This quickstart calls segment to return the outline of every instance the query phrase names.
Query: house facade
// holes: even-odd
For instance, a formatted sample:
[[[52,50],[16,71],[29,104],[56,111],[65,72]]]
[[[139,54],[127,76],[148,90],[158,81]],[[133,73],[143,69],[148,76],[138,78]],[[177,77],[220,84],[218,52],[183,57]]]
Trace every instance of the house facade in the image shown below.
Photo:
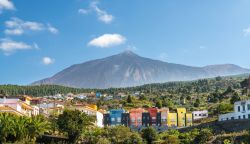
[[[7,98],[5,97],[0,99],[0,112],[7,112],[23,116],[28,116],[37,115],[39,114],[39,110],[38,107],[30,105],[30,97],[26,97],[22,100],[18,98]]]
[[[193,116],[193,120],[197,120],[205,118],[209,117],[208,116],[208,110],[203,110],[199,111],[194,111],[192,112]]]
[[[142,126],[142,114],[144,111],[144,109],[140,108],[135,108],[137,109],[133,109],[129,110],[130,120],[130,126],[133,127],[138,127]]]
[[[225,121],[239,119],[250,119],[250,98],[249,100],[245,100],[236,102],[234,104],[234,112],[228,113],[227,114],[223,114],[219,115],[219,121]]]

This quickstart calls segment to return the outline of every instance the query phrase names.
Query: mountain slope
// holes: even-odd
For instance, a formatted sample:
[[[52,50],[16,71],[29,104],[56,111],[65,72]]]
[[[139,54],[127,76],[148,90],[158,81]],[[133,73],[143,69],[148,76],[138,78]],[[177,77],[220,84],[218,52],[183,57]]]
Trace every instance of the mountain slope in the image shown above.
[[[220,75],[221,76],[239,74],[246,73],[250,72],[250,70],[246,69],[233,65],[218,65],[202,67],[194,67],[176,64],[169,63],[142,57],[139,56],[130,51],[126,51],[116,55],[101,59],[86,62],[81,64],[77,64],[70,67],[64,70],[49,78],[44,79],[33,83],[34,84],[55,84],[74,87],[87,88],[100,88],[121,87],[134,86],[151,83],[155,83],[171,81],[175,81],[192,80],[200,78],[205,78],[212,77]]]

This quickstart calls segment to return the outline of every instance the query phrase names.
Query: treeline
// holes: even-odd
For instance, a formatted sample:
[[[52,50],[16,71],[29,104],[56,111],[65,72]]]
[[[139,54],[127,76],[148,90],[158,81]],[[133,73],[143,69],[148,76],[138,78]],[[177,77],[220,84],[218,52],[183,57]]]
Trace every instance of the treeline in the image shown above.
[[[74,93],[72,94],[91,92],[98,92],[110,94],[115,94],[121,92],[123,92],[129,94],[138,91],[149,94],[149,93],[156,94],[164,93],[177,94],[182,93],[180,94],[200,93],[211,92],[221,90],[225,90],[229,87],[232,87],[233,89],[237,89],[241,88],[241,84],[245,84],[244,78],[246,78],[246,76],[243,76],[239,77],[219,77],[211,79],[205,79],[193,81],[181,82],[171,82],[155,84],[148,84],[141,86],[132,87],[124,88],[120,88],[98,89],[84,89],[67,87],[55,85],[51,85],[29,86],[7,85],[0,85],[0,95],[22,95],[43,96],[54,95],[59,93],[61,94]]]
[[[58,93],[63,94],[72,93],[74,94],[88,92],[92,91],[89,89],[82,89],[67,87],[56,85],[49,85],[31,86],[27,86],[9,85],[0,85],[0,95],[14,96],[23,95],[39,96],[48,96],[58,94]]]

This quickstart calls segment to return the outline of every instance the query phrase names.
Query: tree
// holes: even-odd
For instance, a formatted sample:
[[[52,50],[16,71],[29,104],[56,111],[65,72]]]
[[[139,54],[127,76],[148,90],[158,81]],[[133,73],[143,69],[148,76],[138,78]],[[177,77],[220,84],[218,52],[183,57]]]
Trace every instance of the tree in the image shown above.
[[[141,133],[142,137],[148,144],[152,144],[153,142],[157,140],[158,135],[156,131],[153,127],[148,127],[144,129],[143,129]]]
[[[67,132],[69,139],[72,142],[76,142],[80,136],[83,132],[84,128],[95,125],[94,124],[94,118],[89,116],[84,113],[79,112],[81,111],[76,110],[72,111],[73,110],[66,110],[63,112],[64,113],[59,115],[57,122],[59,130],[63,132]]]
[[[48,131],[50,127],[49,126],[49,125],[43,116],[39,115],[37,116],[31,117],[29,120],[28,124],[27,128],[28,126],[28,131],[30,138],[34,141],[37,139],[35,138],[43,134]]]
[[[222,103],[218,105],[217,109],[216,109],[218,114],[222,114],[227,113],[233,111],[233,105],[226,103]]]
[[[200,103],[200,100],[198,99],[197,98],[194,104],[194,107],[199,107]]]
[[[129,138],[124,141],[124,143],[129,144],[142,144],[143,142],[142,138],[141,137],[138,133],[135,132],[131,134]]]
[[[161,100],[157,100],[156,103],[156,107],[158,108],[162,108],[162,101]]]
[[[213,135],[211,131],[212,130],[205,128],[207,129],[202,129],[199,134],[198,134],[194,140],[194,142],[198,144],[202,144],[207,143],[210,139],[211,141],[211,139]]]
[[[238,93],[236,92],[234,92],[234,93],[231,99],[230,98],[230,103],[233,104],[237,101],[240,101],[241,99]]]
[[[132,100],[131,95],[128,95],[127,99],[127,103],[132,103]]]

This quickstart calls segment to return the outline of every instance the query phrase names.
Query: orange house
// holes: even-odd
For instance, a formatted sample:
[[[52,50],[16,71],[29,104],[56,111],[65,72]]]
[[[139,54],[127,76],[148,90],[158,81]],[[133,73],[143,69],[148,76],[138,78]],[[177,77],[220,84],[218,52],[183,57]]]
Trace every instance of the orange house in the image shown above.
[[[144,111],[144,109],[140,108],[137,108],[129,110],[130,116],[130,126],[134,127],[138,127],[142,125],[142,114]]]

